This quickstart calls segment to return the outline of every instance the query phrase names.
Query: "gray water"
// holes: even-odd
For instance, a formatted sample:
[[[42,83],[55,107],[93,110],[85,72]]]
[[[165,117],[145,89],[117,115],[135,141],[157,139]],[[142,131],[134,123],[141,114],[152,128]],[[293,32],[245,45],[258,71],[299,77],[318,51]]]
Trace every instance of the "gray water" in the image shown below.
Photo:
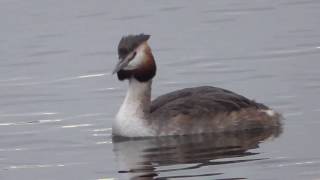
[[[0,179],[42,179],[104,179],[235,179],[320,179],[320,146],[319,142],[320,88],[320,0],[249,0],[245,1],[221,0],[183,1],[179,0],[155,1],[139,0],[135,1],[69,0],[62,1],[46,0],[0,0]],[[158,65],[158,73],[153,85],[153,97],[181,88],[194,86],[209,85],[226,88],[273,107],[285,117],[283,131],[221,136],[153,139],[126,141],[113,140],[111,134],[111,123],[124,97],[127,84],[117,81],[116,77],[111,75],[111,71],[117,60],[116,47],[122,35],[142,32],[151,34],[150,44]]]

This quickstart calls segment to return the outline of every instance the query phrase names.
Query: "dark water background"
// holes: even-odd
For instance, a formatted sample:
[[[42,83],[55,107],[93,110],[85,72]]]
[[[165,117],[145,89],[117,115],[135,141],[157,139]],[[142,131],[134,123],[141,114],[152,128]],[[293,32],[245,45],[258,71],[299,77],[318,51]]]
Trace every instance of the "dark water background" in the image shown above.
[[[177,0],[154,1],[71,0],[60,1],[48,0],[0,0],[0,179],[95,179],[169,179],[237,179],[241,178],[256,179],[320,179],[320,118],[320,1],[316,0],[214,0],[187,1]],[[111,75],[111,71],[117,60],[116,47],[121,35],[142,32],[153,34],[150,41],[158,66],[158,73],[153,85],[153,97],[181,88],[194,86],[207,85],[217,86],[229,89],[266,104],[281,112],[285,117],[283,134],[276,138],[278,132],[273,132],[205,137],[154,139],[135,141],[112,141],[111,130],[111,123],[125,95],[126,83],[120,83]]]

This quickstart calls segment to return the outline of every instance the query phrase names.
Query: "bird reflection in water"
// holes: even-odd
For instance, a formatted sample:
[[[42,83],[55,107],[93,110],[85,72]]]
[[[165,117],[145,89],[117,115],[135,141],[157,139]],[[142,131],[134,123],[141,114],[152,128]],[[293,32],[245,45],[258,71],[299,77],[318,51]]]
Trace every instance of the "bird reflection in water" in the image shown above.
[[[260,154],[255,152],[250,152],[250,150],[258,148],[260,143],[269,138],[274,138],[279,136],[282,131],[281,126],[273,129],[244,131],[239,132],[212,134],[181,136],[166,136],[168,137],[130,139],[118,137],[113,137],[114,150],[120,168],[119,173],[124,176],[125,179],[140,180],[163,179],[197,177],[212,176],[221,175],[221,172],[205,173],[193,175],[186,174],[178,175],[179,171],[196,169],[207,166],[212,166],[216,165],[237,163],[261,160],[266,158],[249,158],[253,155]],[[182,165],[182,168],[166,169],[162,166],[170,166],[172,165]],[[239,157],[247,157],[244,159],[239,159]],[[170,176],[170,172],[174,173],[174,175]],[[164,172],[166,176],[163,176]]]

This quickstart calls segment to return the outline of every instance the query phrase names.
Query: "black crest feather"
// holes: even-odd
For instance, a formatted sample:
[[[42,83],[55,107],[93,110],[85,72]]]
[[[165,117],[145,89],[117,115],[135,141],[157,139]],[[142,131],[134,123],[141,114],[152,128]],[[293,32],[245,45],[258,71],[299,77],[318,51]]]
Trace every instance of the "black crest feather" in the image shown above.
[[[122,37],[118,45],[118,52],[119,58],[123,58],[125,57],[142,43],[146,41],[150,38],[150,35],[143,34],[139,34],[137,35],[129,35]]]

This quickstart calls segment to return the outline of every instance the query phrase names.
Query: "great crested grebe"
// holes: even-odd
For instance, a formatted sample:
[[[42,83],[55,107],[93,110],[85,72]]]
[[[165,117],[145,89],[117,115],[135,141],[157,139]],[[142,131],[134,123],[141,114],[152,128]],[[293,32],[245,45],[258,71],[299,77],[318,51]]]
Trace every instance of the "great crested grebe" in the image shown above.
[[[152,79],[156,73],[156,64],[150,47],[147,42],[151,35],[140,34],[126,36],[121,39],[118,46],[118,52],[119,60],[113,72],[117,74],[119,80],[129,80],[129,87],[124,101],[119,110],[113,123],[113,134],[118,136],[133,137],[180,135],[184,135],[208,133],[230,132],[257,129],[267,129],[280,126],[280,115],[271,109],[264,105],[248,99],[231,91],[215,87],[205,86],[182,89],[160,96],[151,102],[151,89]]]

